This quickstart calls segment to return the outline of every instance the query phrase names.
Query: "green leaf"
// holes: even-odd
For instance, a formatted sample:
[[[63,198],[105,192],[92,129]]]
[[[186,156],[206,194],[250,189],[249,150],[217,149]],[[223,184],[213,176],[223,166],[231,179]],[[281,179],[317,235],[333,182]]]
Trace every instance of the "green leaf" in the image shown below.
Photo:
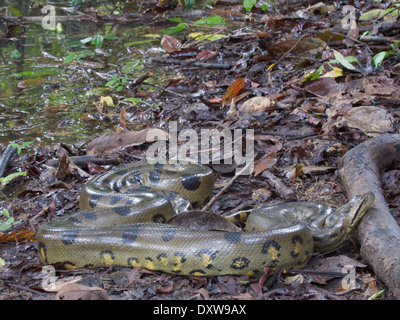
[[[11,51],[10,58],[15,59],[19,59],[21,56],[20,52],[16,49],[15,48],[12,52]]]
[[[160,33],[165,34],[171,34],[184,30],[186,28],[186,24],[184,23],[179,23],[177,26],[171,27],[164,29],[160,30]]]
[[[92,37],[91,44],[96,46],[96,48],[102,47],[104,39],[104,37],[100,34],[96,34],[96,35]]]
[[[385,290],[380,290],[369,297],[368,300],[377,300],[381,298],[383,293],[384,293]]]
[[[111,86],[118,81],[114,79],[109,81],[104,85],[108,86]]]
[[[256,4],[257,0],[243,0],[243,6],[247,12],[250,12],[254,6]]]
[[[375,68],[377,68],[381,66],[383,62],[384,59],[390,55],[393,54],[393,51],[383,51],[381,52],[380,52],[375,55],[374,56],[372,61]]]
[[[115,40],[119,38],[115,35],[111,34],[107,34],[103,37],[106,39],[111,40]]]
[[[69,63],[75,59],[76,58],[76,54],[75,53],[71,53],[67,55],[68,56],[64,58],[64,60],[63,64],[65,64]]]
[[[10,217],[10,214],[8,210],[7,209],[3,209],[2,212],[3,215],[8,218]]]
[[[3,187],[15,178],[19,176],[26,176],[27,173],[25,172],[17,172],[15,173],[9,174],[9,175],[5,177],[1,177],[0,179],[1,187]]]
[[[218,25],[226,25],[226,23],[224,19],[220,16],[213,16],[211,17],[203,18],[196,21],[195,24],[196,25],[207,25],[211,26]]]
[[[341,53],[335,50],[332,51],[334,51],[334,55],[336,59],[341,65],[350,70],[355,70],[355,67],[347,60],[345,58]]]
[[[167,20],[178,23],[182,23],[183,22],[182,18],[177,17],[175,18],[170,18]]]
[[[21,148],[23,148],[30,145],[31,144],[35,142],[33,141],[26,141],[28,142],[24,142],[21,144]]]
[[[12,7],[8,7],[7,9],[12,12],[18,17],[22,17],[22,15],[20,11]]]
[[[195,1],[193,0],[184,0],[184,3],[185,9],[191,9],[191,8],[193,5]]]
[[[142,103],[148,106],[153,107],[155,106],[151,104],[138,98],[131,97],[129,98],[125,98],[124,101],[128,101],[134,103],[132,104]]]

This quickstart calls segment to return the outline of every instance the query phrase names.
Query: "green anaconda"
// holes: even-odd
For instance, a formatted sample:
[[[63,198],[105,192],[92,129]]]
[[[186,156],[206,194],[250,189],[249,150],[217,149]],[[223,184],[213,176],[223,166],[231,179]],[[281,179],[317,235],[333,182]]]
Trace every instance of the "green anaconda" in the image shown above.
[[[227,218],[231,220],[245,216],[247,220],[246,231],[229,231],[199,230],[166,224],[169,218],[190,208],[190,202],[194,207],[207,202],[212,193],[214,182],[214,174],[208,167],[195,164],[177,165],[152,165],[145,163],[139,163],[119,167],[93,178],[84,186],[80,199],[80,211],[67,217],[49,222],[40,229],[37,235],[38,250],[41,261],[46,264],[60,262],[67,268],[114,266],[124,266],[139,267],[184,275],[256,275],[262,273],[265,267],[300,268],[306,264],[315,250],[321,251],[332,250],[344,241],[350,229],[356,224],[375,199],[371,193],[353,198],[345,205],[335,210],[324,204],[297,202],[257,208],[250,211],[243,211]]]

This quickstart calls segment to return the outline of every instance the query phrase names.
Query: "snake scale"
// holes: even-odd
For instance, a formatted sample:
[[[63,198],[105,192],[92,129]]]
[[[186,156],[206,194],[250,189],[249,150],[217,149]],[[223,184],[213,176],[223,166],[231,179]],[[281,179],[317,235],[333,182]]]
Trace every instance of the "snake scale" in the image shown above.
[[[176,274],[201,276],[208,275],[258,275],[266,268],[301,268],[305,266],[314,251],[327,251],[338,247],[375,200],[371,193],[355,197],[343,206],[335,210],[324,204],[300,202],[279,204],[240,212],[227,218],[233,221],[239,218],[247,218],[246,231],[236,231],[198,230],[165,223],[174,215],[205,203],[211,196],[214,184],[214,174],[208,167],[196,164],[153,165],[143,162],[117,167],[88,181],[82,191],[80,199],[80,211],[67,217],[52,221],[42,226],[37,235],[38,251],[43,264],[61,262],[65,268],[83,268],[107,266],[122,266],[139,267]]]

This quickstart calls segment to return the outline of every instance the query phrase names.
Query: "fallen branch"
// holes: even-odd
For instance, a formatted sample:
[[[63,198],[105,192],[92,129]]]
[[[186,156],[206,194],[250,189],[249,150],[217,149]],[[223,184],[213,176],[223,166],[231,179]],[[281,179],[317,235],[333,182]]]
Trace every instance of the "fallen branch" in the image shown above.
[[[186,66],[199,67],[211,69],[223,69],[228,70],[232,68],[232,65],[228,64],[216,63],[207,63],[192,61],[182,60],[167,58],[156,58],[158,57],[152,58],[153,63],[154,62],[166,64],[176,64]]]
[[[357,235],[361,245],[361,255],[374,270],[375,274],[388,286],[396,298],[400,300],[400,229],[397,223],[389,211],[381,189],[380,177],[380,173],[391,165],[400,164],[400,134],[384,134],[375,138],[369,140],[355,147],[345,154],[341,162],[339,171],[339,175],[346,189],[348,198],[351,198],[357,195],[372,191],[375,195],[375,201],[372,207],[359,223]]]

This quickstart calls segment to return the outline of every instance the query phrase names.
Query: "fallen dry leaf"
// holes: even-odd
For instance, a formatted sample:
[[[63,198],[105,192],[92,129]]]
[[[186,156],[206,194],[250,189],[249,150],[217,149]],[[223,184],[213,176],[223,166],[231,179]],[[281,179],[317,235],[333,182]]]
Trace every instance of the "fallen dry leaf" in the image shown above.
[[[259,111],[263,111],[270,107],[271,106],[271,102],[270,98],[266,97],[253,97],[246,101],[239,107],[239,111],[242,112],[247,113],[251,113]]]
[[[107,292],[103,289],[98,287],[90,287],[76,283],[72,283],[65,286],[56,294],[55,300],[108,300],[108,296]]]
[[[256,176],[261,173],[265,170],[273,166],[277,163],[277,152],[273,152],[266,154],[260,159],[256,161],[254,168],[254,176]]]
[[[0,233],[0,243],[9,242],[16,242],[18,243],[36,241],[35,236],[36,234],[32,231],[28,229],[20,229],[18,230],[13,230],[8,232]]]
[[[165,34],[162,39],[160,44],[161,46],[166,52],[171,53],[178,51],[180,51],[183,45],[182,44],[180,41],[173,37]]]
[[[395,121],[391,114],[390,114],[385,110],[377,107],[371,106],[362,106],[353,108],[344,116],[347,126],[365,131],[369,135],[373,137],[386,132],[392,132],[395,130],[394,125]]]
[[[238,78],[229,86],[224,96],[223,103],[223,107],[231,102],[232,98],[236,96],[244,86],[245,82],[245,79],[243,78]]]
[[[160,140],[168,140],[168,133],[160,129],[146,129],[139,131],[122,131],[109,133],[94,139],[87,146],[87,154],[93,154],[102,153],[106,151],[110,151],[115,149],[119,149],[130,146],[135,146]]]

